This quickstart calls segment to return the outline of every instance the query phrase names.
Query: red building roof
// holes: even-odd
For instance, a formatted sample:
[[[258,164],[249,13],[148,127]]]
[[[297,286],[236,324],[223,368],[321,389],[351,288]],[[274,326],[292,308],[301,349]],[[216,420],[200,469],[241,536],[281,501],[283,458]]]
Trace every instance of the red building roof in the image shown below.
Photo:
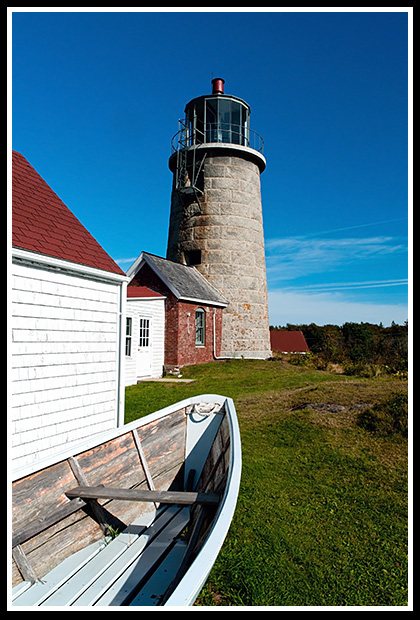
[[[12,162],[12,242],[15,247],[111,272],[124,275],[124,273],[42,178],[20,153],[13,151]]]
[[[164,296],[144,286],[127,286],[127,298],[163,298]]]
[[[270,330],[271,349],[277,351],[288,353],[302,353],[309,352],[309,348],[307,344],[304,336],[301,331],[286,331]]]

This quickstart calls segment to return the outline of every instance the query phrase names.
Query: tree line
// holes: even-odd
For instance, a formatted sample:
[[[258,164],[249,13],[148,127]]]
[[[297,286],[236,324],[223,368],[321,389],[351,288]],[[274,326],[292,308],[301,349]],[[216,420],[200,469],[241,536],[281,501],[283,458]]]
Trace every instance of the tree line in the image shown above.
[[[352,369],[356,375],[357,370],[370,365],[379,368],[385,369],[389,372],[406,372],[408,368],[408,321],[401,325],[393,323],[387,327],[380,324],[346,322],[342,326],[329,324],[320,326],[313,323],[300,325],[288,324],[284,326],[270,327],[275,330],[302,331],[312,355],[317,357],[321,365],[336,364],[342,364],[350,373]]]

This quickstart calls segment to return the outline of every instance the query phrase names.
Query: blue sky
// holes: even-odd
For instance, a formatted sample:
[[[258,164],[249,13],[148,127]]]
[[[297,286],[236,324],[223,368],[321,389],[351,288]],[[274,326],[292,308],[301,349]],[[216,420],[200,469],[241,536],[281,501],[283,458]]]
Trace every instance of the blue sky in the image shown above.
[[[206,9],[196,12],[111,8],[90,12],[52,7],[48,11],[9,9],[9,144],[28,160],[124,271],[143,250],[165,257],[172,181],[168,165],[170,143],[188,100],[211,91],[211,77],[225,78],[225,92],[246,100],[251,106],[251,127],[264,138],[267,167],[261,176],[270,316],[270,324],[367,322],[401,323],[408,318],[408,277],[411,212],[411,65],[412,8],[366,12],[342,8],[306,11],[293,7],[291,11],[250,9],[244,12]]]

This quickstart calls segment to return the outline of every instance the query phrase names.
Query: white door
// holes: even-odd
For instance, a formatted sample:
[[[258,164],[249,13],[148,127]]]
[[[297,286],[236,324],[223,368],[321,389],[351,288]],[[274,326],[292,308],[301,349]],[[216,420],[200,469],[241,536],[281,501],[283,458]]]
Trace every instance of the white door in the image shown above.
[[[143,317],[139,317],[139,338],[137,348],[137,362],[136,367],[137,373],[137,377],[145,377],[151,375],[152,361],[151,336],[151,318]]]

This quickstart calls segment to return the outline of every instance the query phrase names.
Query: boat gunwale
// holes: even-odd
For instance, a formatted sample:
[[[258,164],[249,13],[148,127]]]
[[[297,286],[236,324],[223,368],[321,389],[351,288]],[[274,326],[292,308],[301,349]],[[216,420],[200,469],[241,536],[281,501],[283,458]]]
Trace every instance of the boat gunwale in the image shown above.
[[[218,555],[228,532],[236,506],[240,484],[242,461],[239,426],[233,400],[228,397],[223,397],[229,426],[230,446],[228,476],[223,494],[219,504],[209,532],[206,537],[205,543],[175,588],[173,592],[163,605],[166,607],[192,606],[204,585]],[[191,582],[196,584],[192,590]]]

